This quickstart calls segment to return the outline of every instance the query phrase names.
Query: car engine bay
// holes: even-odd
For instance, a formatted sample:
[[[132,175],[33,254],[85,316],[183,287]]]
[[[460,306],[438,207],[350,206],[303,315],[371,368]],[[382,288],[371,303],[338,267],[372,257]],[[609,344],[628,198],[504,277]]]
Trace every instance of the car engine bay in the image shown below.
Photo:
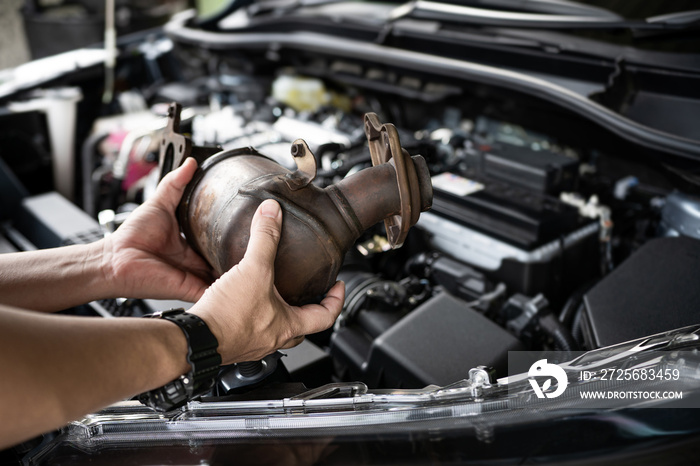
[[[483,365],[503,370],[508,350],[549,348],[566,351],[592,349],[695,323],[692,311],[675,317],[672,328],[651,307],[640,316],[638,307],[610,303],[608,293],[626,299],[664,303],[668,292],[658,283],[659,296],[640,296],[633,286],[660,273],[674,289],[682,285],[675,276],[691,277],[695,266],[677,261],[697,251],[698,225],[696,186],[675,187],[674,180],[687,181],[673,168],[658,172],[638,163],[632,149],[598,147],[596,136],[588,133],[584,144],[575,118],[522,96],[520,101],[488,89],[463,89],[404,76],[397,80],[401,98],[366,87],[300,74],[305,69],[279,66],[266,75],[240,73],[225,57],[210,57],[218,73],[150,87],[150,100],[138,88],[125,91],[118,100],[123,113],[97,119],[82,146],[82,208],[92,220],[80,211],[69,235],[58,232],[60,244],[88,241],[115,227],[155,188],[158,159],[158,135],[169,100],[184,104],[182,126],[195,145],[228,149],[252,147],[287,168],[295,168],[289,150],[293,141],[301,136],[320,160],[315,185],[324,187],[371,165],[363,130],[362,114],[373,110],[397,124],[403,148],[426,159],[432,177],[434,200],[432,209],[423,215],[401,249],[391,250],[381,224],[366,232],[347,256],[338,276],[347,284],[346,306],[332,331],[310,336],[306,345],[324,374],[305,364],[298,371],[315,373],[310,387],[323,382],[361,380],[376,388],[419,388],[430,384],[445,385],[464,377],[470,368]],[[113,316],[139,316],[151,310],[148,302],[114,300],[98,304]],[[55,207],[57,200],[47,196],[23,200],[22,207],[38,221]],[[629,256],[641,260],[644,253],[664,259],[624,275],[618,268]],[[37,179],[30,163],[10,167],[23,175]],[[35,143],[28,159],[38,164],[45,155]],[[30,232],[27,238],[38,247],[59,245],[33,238]],[[639,328],[624,330],[627,319],[639,319]],[[4,130],[13,143],[22,144],[20,137]],[[18,247],[17,241],[6,230],[5,240]],[[175,60],[175,49],[160,59]],[[617,306],[618,312],[605,311],[605,306]],[[194,66],[183,68],[195,76]]]
[[[169,37],[156,37],[125,48],[115,72],[115,99],[102,104],[102,75],[84,71],[52,88],[27,90],[4,98],[0,122],[0,165],[2,210],[0,253],[89,242],[115,230],[139,204],[152,195],[159,180],[159,143],[167,124],[167,110],[172,101],[182,105],[180,132],[191,138],[194,150],[217,151],[251,147],[291,171],[295,166],[289,147],[300,137],[317,157],[316,187],[324,188],[372,166],[362,117],[371,111],[397,127],[403,149],[426,160],[433,187],[433,205],[409,232],[401,248],[392,249],[382,222],[365,231],[346,256],[337,277],[346,283],[346,302],[333,328],[308,337],[299,347],[269,356],[260,366],[223,368],[212,396],[234,400],[280,398],[333,383],[363,382],[371,390],[422,389],[427,386],[447,386],[469,377],[470,369],[484,367],[492,381],[507,375],[508,351],[588,351],[697,324],[700,295],[697,278],[700,265],[700,185],[697,157],[679,146],[683,143],[700,150],[690,134],[679,134],[654,144],[622,135],[614,126],[539,94],[478,78],[471,80],[417,65],[413,69],[377,59],[359,59],[273,44],[263,49],[245,44],[232,49],[219,45],[202,46],[172,30]],[[70,312],[107,317],[135,316],[187,304],[124,298],[95,302]],[[62,169],[74,174],[73,182],[57,181]],[[638,124],[635,129],[652,135],[658,130]],[[73,125],[77,139],[62,140]],[[616,97],[612,90],[599,99],[604,102]]]

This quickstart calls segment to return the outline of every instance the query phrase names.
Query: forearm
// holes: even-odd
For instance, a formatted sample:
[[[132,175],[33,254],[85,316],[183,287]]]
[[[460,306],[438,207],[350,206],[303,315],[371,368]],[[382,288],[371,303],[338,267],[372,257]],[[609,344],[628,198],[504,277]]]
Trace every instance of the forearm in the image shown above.
[[[94,300],[111,296],[113,283],[106,279],[102,269],[102,241],[87,245],[79,245],[35,251],[0,255],[0,303],[25,309],[52,311],[64,309]]]
[[[109,319],[47,315],[4,308],[0,310],[0,328],[4,331],[0,343],[0,366],[4,369],[0,380],[0,418],[8,421],[0,424],[0,449],[56,428],[87,413],[95,411],[109,404],[161,386],[190,370],[186,360],[187,346],[184,334],[175,324],[159,319],[137,319],[131,318]]]

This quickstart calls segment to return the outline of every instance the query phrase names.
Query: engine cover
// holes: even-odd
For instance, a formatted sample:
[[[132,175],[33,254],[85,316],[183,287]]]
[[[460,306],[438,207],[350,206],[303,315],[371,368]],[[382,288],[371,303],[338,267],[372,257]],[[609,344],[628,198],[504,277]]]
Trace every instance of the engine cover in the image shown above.
[[[332,355],[351,366],[351,373],[364,372],[360,377],[371,386],[387,386],[405,388],[420,388],[431,384],[446,385],[468,377],[469,369],[482,365],[494,367],[499,374],[505,374],[508,351],[523,350],[523,346],[516,338],[460,300],[446,293],[441,293],[428,300],[406,316],[372,342],[364,339],[362,330],[355,327],[345,327],[334,335],[331,346]]]
[[[697,283],[700,272],[700,240],[686,237],[656,239],[648,242],[597,285],[585,297],[585,309],[582,322],[586,344],[591,348],[602,347],[694,324],[700,323],[700,288]]]

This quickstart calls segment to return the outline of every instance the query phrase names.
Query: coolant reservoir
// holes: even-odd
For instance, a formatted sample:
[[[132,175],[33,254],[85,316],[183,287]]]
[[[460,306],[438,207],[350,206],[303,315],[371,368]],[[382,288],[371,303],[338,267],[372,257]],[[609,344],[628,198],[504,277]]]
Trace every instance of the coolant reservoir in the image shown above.
[[[261,202],[266,199],[274,199],[281,205],[283,213],[283,227],[275,264],[275,284],[282,297],[291,304],[301,304],[313,301],[326,292],[334,283],[345,254],[364,230],[384,219],[390,244],[395,248],[401,246],[410,227],[416,223],[421,212],[429,209],[432,203],[432,187],[426,163],[421,156],[411,156],[401,147],[396,129],[390,124],[381,124],[375,114],[366,114],[365,131],[369,141],[373,166],[326,188],[319,188],[311,183],[316,174],[317,161],[304,141],[299,139],[292,144],[291,150],[298,168],[293,173],[250,147],[215,153],[207,157],[199,156],[200,168],[186,188],[178,210],[179,223],[190,245],[203,256],[218,273],[223,273],[241,261],[247,247],[252,216]],[[161,178],[173,167],[179,166],[192,150],[202,155],[201,148],[191,148],[191,143],[177,132],[179,124],[179,106],[172,105],[169,125],[161,149]]]
[[[298,111],[315,111],[324,105],[330,103],[331,98],[323,83],[320,79],[283,75],[276,78],[272,85],[272,95],[275,99],[288,105]]]

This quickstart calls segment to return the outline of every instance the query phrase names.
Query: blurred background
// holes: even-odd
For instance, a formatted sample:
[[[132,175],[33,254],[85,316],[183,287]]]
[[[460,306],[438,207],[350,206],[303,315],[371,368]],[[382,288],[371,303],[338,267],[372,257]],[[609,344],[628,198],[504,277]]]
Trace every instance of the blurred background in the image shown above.
[[[32,60],[99,43],[104,40],[106,11],[113,8],[116,35],[120,36],[157,27],[165,23],[173,14],[188,8],[197,6],[200,16],[225,11],[230,3],[244,4],[251,0],[235,2],[230,0],[6,0],[0,0],[0,70],[13,67]],[[602,8],[615,13],[626,19],[640,19],[682,11],[698,9],[698,0],[637,1],[621,0],[579,0],[574,2]],[[513,0],[443,0],[443,2],[508,11],[528,11],[527,1]],[[596,38],[602,34],[596,31],[587,31],[586,35]],[[678,43],[667,44],[671,51],[677,51]],[[612,42],[621,42],[621,35],[617,34]],[[385,3],[403,3],[398,0],[385,0]]]
[[[41,58],[82,47],[102,42],[104,38],[106,11],[110,2],[114,1],[114,22],[118,36],[154,28],[165,23],[173,14],[189,7],[191,2],[186,0],[0,0],[0,70],[16,66],[33,59]]]

